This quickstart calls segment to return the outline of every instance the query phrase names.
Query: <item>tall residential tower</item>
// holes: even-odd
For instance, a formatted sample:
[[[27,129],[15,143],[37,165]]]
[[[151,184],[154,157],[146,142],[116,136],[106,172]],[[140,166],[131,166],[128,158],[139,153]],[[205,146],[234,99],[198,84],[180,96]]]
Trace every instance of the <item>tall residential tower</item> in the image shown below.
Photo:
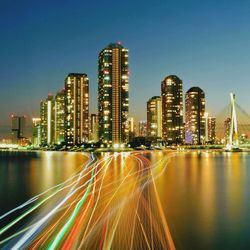
[[[99,138],[105,143],[120,144],[127,141],[128,137],[128,123],[127,123],[129,107],[129,82],[128,59],[128,49],[117,43],[111,43],[99,53],[98,83],[98,108],[99,130]]]
[[[89,141],[92,142],[98,142],[99,138],[98,137],[98,116],[95,114],[91,114],[90,117],[90,121],[89,136]]]
[[[55,99],[55,143],[57,144],[61,144],[63,141],[64,143],[65,124],[65,89],[63,89],[56,94]]]
[[[176,144],[183,143],[184,134],[183,127],[183,84],[182,80],[175,75],[170,75],[163,80],[161,84],[162,108],[162,125],[163,139],[170,144]]]
[[[214,117],[209,116],[207,119],[207,133],[206,137],[207,136],[206,140],[211,143],[215,143],[216,139],[216,118]]]
[[[161,138],[162,136],[162,101],[160,96],[155,96],[151,98],[150,98],[147,103],[147,135],[150,137],[156,137]]]
[[[55,119],[54,104],[55,104],[53,96],[49,94],[46,100],[41,101],[40,106],[40,116],[41,122],[40,127],[41,125],[41,132],[40,130],[41,136],[41,144],[46,145],[50,145],[54,143],[55,135]]]
[[[145,121],[139,121],[138,126],[138,135],[141,137],[146,137],[147,135],[147,122]]]
[[[87,75],[82,73],[69,73],[65,80],[65,141],[67,145],[71,145],[80,144],[84,142],[88,141],[89,131],[89,81]]]
[[[32,118],[32,142],[33,146],[34,146],[38,147],[41,143],[41,132],[40,134],[41,128],[41,119],[39,118]]]
[[[205,94],[203,90],[198,87],[192,87],[186,92],[185,99],[185,132],[185,137],[186,143],[193,144],[201,144],[205,142]]]

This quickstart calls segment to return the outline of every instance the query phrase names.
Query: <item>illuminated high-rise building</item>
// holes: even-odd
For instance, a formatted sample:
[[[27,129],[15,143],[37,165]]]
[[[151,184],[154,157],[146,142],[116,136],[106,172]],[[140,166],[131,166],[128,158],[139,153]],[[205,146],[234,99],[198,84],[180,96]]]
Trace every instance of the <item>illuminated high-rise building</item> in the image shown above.
[[[176,144],[183,143],[184,136],[183,121],[183,83],[181,79],[174,75],[167,76],[162,82],[161,85],[162,109],[162,136],[164,140],[170,144]]]
[[[49,94],[46,100],[40,102],[40,109],[41,129],[41,144],[45,145],[49,145],[54,144],[55,140],[55,110],[54,112],[55,102],[53,97],[54,96]]]
[[[134,119],[133,117],[129,117],[127,121],[128,123],[129,138],[129,142],[130,141],[134,138],[136,133],[136,129]]]
[[[63,89],[56,94],[55,99],[55,105],[54,109],[55,113],[55,143],[58,144],[62,144],[60,143],[64,142],[65,126],[65,90]]]
[[[207,113],[205,113],[205,119],[206,123],[205,121],[206,127],[206,142],[213,143],[216,141],[216,118],[214,117],[212,117],[208,115],[206,116]]]
[[[89,139],[92,142],[97,142],[99,141],[98,134],[98,116],[95,114],[91,114],[90,117],[90,124]]]
[[[34,146],[38,147],[41,143],[41,118],[32,118],[32,142],[33,146]]]
[[[26,120],[26,116],[20,116],[12,115],[11,118],[11,129],[12,139],[12,143],[18,143],[21,139],[25,137]]]
[[[150,137],[156,137],[161,138],[162,136],[162,100],[160,96],[155,96],[151,98],[150,98],[147,103],[147,135]]]
[[[199,145],[205,142],[205,94],[203,90],[198,87],[192,87],[186,92],[185,99],[185,137],[186,143],[193,144],[197,144]]]
[[[133,133],[134,133],[135,129],[134,117],[133,119],[133,117],[129,117],[128,120],[128,130]]]
[[[128,123],[127,123],[129,107],[129,82],[128,59],[128,49],[117,43],[110,44],[99,53],[98,83],[98,108],[99,130],[99,136],[102,141],[106,143],[119,144],[128,141]]]
[[[67,145],[71,145],[80,144],[88,141],[89,131],[89,80],[86,74],[78,73],[69,73],[65,80],[65,141]]]
[[[146,137],[147,135],[147,122],[145,121],[139,121],[138,129],[138,133],[140,137]]]
[[[225,119],[224,122],[224,137],[226,144],[229,143],[229,139],[231,124],[231,118],[229,117]]]

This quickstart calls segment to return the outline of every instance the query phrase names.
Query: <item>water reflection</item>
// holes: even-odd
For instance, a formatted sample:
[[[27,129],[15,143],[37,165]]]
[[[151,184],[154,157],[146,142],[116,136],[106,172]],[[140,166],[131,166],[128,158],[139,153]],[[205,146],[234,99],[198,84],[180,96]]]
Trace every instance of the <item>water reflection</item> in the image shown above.
[[[8,155],[1,155],[0,160],[0,191],[1,203],[0,210],[1,214],[11,208],[15,205],[24,202],[29,198],[69,178],[83,164],[89,159],[89,155],[84,154],[53,152],[43,152],[27,154],[20,153],[20,154],[10,152]],[[8,194],[6,197],[6,191]]]
[[[166,171],[157,182],[159,190],[161,190],[161,196],[164,203],[165,211],[167,215],[177,247],[191,249],[238,249],[246,246],[250,246],[250,239],[244,235],[244,230],[250,230],[250,201],[249,197],[250,183],[250,155],[243,153],[228,154],[209,152],[200,153],[194,152],[178,154],[173,158]]]
[[[132,153],[101,153],[97,155],[99,165],[97,169],[93,163],[93,171],[101,171],[93,180],[93,192],[88,200],[89,208],[94,209],[96,205],[98,213],[91,218],[99,223],[82,224],[82,228],[90,229],[97,227],[91,234],[85,233],[80,235],[89,239],[86,242],[77,237],[81,244],[85,243],[93,248],[97,246],[104,230],[108,224],[109,231],[103,244],[108,247],[111,240],[115,246],[133,246],[146,248],[167,245],[164,236],[164,220],[168,224],[177,249],[247,249],[250,245],[248,234],[250,227],[250,155],[246,153],[223,153],[206,151],[194,152],[141,151]],[[36,155],[5,156],[0,158],[0,193],[1,201],[0,210],[1,214],[24,202],[39,193],[68,179],[74,174],[78,173],[90,158],[90,154],[55,152],[41,152]],[[80,185],[90,180],[91,174],[87,174],[78,185]],[[53,207],[53,200],[42,212],[42,214]],[[80,199],[82,192],[76,195],[76,201]],[[163,214],[159,213],[161,205],[163,209]],[[75,202],[72,198],[69,202]],[[93,202],[99,201],[98,205]],[[153,184],[155,183],[156,191]]]

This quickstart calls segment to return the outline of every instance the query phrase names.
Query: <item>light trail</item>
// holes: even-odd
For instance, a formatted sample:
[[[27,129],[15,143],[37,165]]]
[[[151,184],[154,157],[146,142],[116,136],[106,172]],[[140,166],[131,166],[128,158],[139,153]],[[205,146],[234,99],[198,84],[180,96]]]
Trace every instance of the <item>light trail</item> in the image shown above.
[[[107,172],[107,168],[109,165],[111,161],[107,164],[107,165],[104,171],[104,172],[101,182],[97,197],[97,199],[95,203],[95,205],[93,209],[89,220],[84,234],[83,237],[83,239],[85,239],[86,233],[88,230],[90,224],[92,220],[94,214],[96,210],[98,202],[99,202],[101,191],[103,186],[103,182]]]
[[[78,213],[80,210],[80,209],[86,200],[87,196],[91,189],[92,181],[93,183],[94,174],[94,170],[93,168],[91,178],[86,191],[84,195],[80,201],[77,204],[74,210],[66,224],[65,224],[56,236],[50,245],[48,249],[51,250],[55,249],[59,244],[61,240],[64,236],[68,230],[71,226]]]
[[[119,189],[125,181],[125,180],[128,175],[122,180],[122,181],[116,190],[111,197],[109,201],[102,212],[99,216],[97,220],[96,219],[97,223],[102,217],[105,211],[108,207],[111,202],[112,201],[119,190]],[[94,228],[95,224],[90,230],[89,234],[85,237],[87,238],[88,236]]]
[[[139,221],[143,234],[143,235],[145,239],[145,241],[147,245],[148,249],[152,249],[150,247],[149,241],[145,232],[145,230],[142,223],[140,218],[137,212],[136,211],[136,215]]]
[[[51,217],[55,214],[58,209],[59,208],[74,194],[80,189],[85,186],[91,181],[89,180],[79,187],[75,189],[76,183],[71,189],[67,196],[49,213],[42,219],[37,223],[35,227],[30,230],[27,234],[22,237],[19,241],[13,248],[18,250],[21,246],[25,244],[25,242],[29,242],[30,237],[34,234],[35,234],[38,229]],[[99,165],[98,164],[94,166],[95,168]],[[79,176],[79,180],[78,183],[80,181]],[[99,171],[101,171],[100,169]]]
[[[48,231],[45,231],[45,233],[31,248],[31,249],[35,249],[39,247],[42,243],[42,241],[46,241],[46,238],[50,235],[51,231],[52,233],[53,231],[60,222],[62,219],[67,213],[70,209],[73,204],[74,203],[78,201],[75,201],[71,203],[67,209],[63,214],[57,221],[53,226],[52,225]],[[82,194],[83,193],[79,194],[82,195]]]
[[[166,236],[167,241],[169,245],[169,249],[171,250],[175,250],[175,246],[169,229],[164,213],[159,196],[156,186],[154,178],[152,178],[153,182],[151,183],[153,183],[153,187],[155,192],[157,203],[158,208],[159,210],[163,225]],[[151,170],[151,174],[152,176],[152,172]]]
[[[107,154],[99,158],[94,155],[89,155],[87,161],[68,179],[44,191],[1,216],[0,221],[17,212],[13,220],[9,222],[0,229],[0,245],[8,249],[18,249],[28,248],[33,250],[38,249],[60,249],[64,250],[71,249],[109,249],[113,248],[120,249],[133,249],[142,246],[146,249],[175,249],[174,245],[161,203],[161,198],[157,190],[156,181],[165,171],[172,154],[159,153],[159,157],[150,151],[138,151],[138,152]],[[28,224],[24,222],[30,220]]]
[[[100,224],[100,218],[102,218],[105,212],[105,211],[109,206],[119,190],[125,182],[127,178],[137,174],[133,173],[129,173],[133,171],[131,169],[130,172],[119,182],[117,183],[120,183],[118,187],[115,192],[114,191],[106,206],[103,210],[101,214],[94,225],[91,229],[87,236],[84,238],[83,239],[79,248],[83,247],[84,242],[86,239],[86,238],[90,237],[91,232],[94,230],[94,226],[95,228],[98,221]],[[140,181],[142,182],[143,179],[146,179],[147,181],[144,183],[142,187],[139,186],[132,194],[128,196],[121,202],[119,207],[113,208],[113,211],[117,210],[121,207],[123,203],[128,202],[130,201],[128,200],[134,196],[134,195],[140,191],[142,191],[146,185],[148,185],[151,181],[151,180],[147,180],[149,177],[148,175],[143,175],[147,169],[149,170],[150,168],[150,166],[146,167],[148,168],[143,168],[141,170],[137,171],[137,173],[141,173],[143,177]],[[138,157],[134,158],[140,163],[140,167],[143,166],[145,165],[143,164],[148,164],[148,161],[144,158],[136,158]],[[154,167],[159,165],[164,159],[161,159],[153,165],[151,167]],[[161,173],[157,174],[159,175],[154,177],[157,178],[162,174],[162,173],[165,169],[163,169]]]
[[[75,239],[77,239],[79,234],[80,228],[81,225],[83,221],[86,216],[87,213],[90,208],[90,204],[91,205],[94,198],[95,191],[96,185],[96,181],[94,181],[94,184],[91,196],[89,200],[80,217],[75,223],[74,226],[71,231],[69,235],[65,241],[61,249],[63,250],[72,249],[72,247],[74,243]]]
[[[27,211],[12,222],[7,225],[1,229],[0,230],[0,235],[1,235],[13,226],[22,219],[39,207],[44,203],[54,196],[58,193],[66,188],[70,187],[73,184],[71,184],[58,190],[53,193],[47,197],[31,208]],[[78,178],[78,182],[76,181],[77,182],[73,188],[74,188],[79,181],[82,173],[83,173],[82,171]],[[93,161],[89,163],[90,165]],[[9,212],[8,214],[10,214]]]
[[[50,191],[59,187],[60,187],[66,183],[77,177],[80,173],[78,174],[73,176],[67,180],[46,190],[43,192],[29,199],[29,200],[15,208],[9,211],[1,216],[0,215],[0,220],[1,220],[11,214],[21,209],[37,200],[39,197],[44,195]],[[87,163],[86,170],[89,164],[89,167],[95,160],[95,159],[92,154],[87,158],[90,158],[91,156],[91,161]],[[79,167],[82,168],[82,167],[83,166]]]
[[[87,211],[89,207],[87,205],[87,208],[85,209],[83,214],[79,221],[77,221],[77,224],[75,229],[74,229],[75,231],[71,230],[74,232],[71,234],[75,234],[79,228],[80,223],[85,216]],[[72,244],[73,239],[77,237],[75,236],[74,238],[74,235],[70,235],[69,238],[70,238],[70,242],[65,242],[64,246],[62,246],[66,249],[70,249],[70,248]],[[104,178],[107,170],[107,168],[112,160],[113,159],[109,160],[106,164],[105,162],[105,167],[106,165],[102,179],[102,182]],[[92,196],[93,198],[95,194],[95,190],[97,182],[97,181],[94,182],[94,187],[92,192]],[[101,190],[102,184],[101,182],[101,185],[99,189],[100,190]],[[97,199],[96,203],[96,205],[98,201]],[[90,204],[91,203],[87,204],[90,205]]]

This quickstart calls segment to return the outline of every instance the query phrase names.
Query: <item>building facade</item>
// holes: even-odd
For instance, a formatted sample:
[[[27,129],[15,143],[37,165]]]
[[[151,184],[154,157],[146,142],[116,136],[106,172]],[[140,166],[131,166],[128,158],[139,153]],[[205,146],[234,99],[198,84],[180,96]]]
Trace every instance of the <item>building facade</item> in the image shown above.
[[[90,117],[90,126],[89,137],[89,141],[93,142],[97,142],[99,141],[98,130],[98,118],[97,114],[91,114]]]
[[[186,92],[185,99],[185,132],[185,139],[186,143],[191,144],[195,144],[199,145],[203,143],[205,143],[205,94],[203,90],[198,87],[192,87]]]
[[[213,143],[215,143],[216,139],[216,118],[214,117],[208,116],[206,122],[206,142]]]
[[[139,121],[138,126],[138,135],[141,137],[146,137],[147,135],[147,122],[145,121]]]
[[[225,119],[224,122],[224,136],[225,144],[228,144],[229,142],[230,131],[231,125],[231,118],[229,117]]]
[[[41,100],[40,106],[41,132],[41,144],[44,145],[50,145],[55,143],[55,103],[53,95],[48,95],[47,99],[42,101]]]
[[[135,122],[133,117],[129,117],[127,121],[128,123],[129,138],[129,142],[130,140],[131,142],[136,135],[136,129]]]
[[[165,141],[169,144],[178,144],[183,143],[184,136],[183,121],[183,84],[182,80],[178,77],[174,75],[167,76],[162,82],[161,85],[162,109],[162,136]]]
[[[55,105],[54,109],[55,113],[55,142],[56,144],[60,144],[64,142],[65,128],[65,89],[63,89],[56,94],[55,99]]]
[[[66,145],[71,145],[80,144],[88,141],[89,133],[89,80],[86,74],[80,73],[69,73],[65,80],[65,132],[64,136]]]
[[[32,145],[36,147],[38,147],[41,143],[41,118],[32,118]]]
[[[150,137],[154,137],[161,138],[162,136],[162,100],[160,96],[155,96],[151,98],[150,98],[147,103],[147,136]]]
[[[99,139],[105,143],[119,144],[128,141],[128,123],[127,123],[129,108],[129,82],[128,59],[128,49],[117,43],[110,44],[99,53],[98,70],[98,108],[99,130]]]
[[[20,140],[25,137],[26,119],[26,117],[24,116],[20,116],[12,115],[11,118],[11,127],[12,143],[16,144],[19,143]]]

